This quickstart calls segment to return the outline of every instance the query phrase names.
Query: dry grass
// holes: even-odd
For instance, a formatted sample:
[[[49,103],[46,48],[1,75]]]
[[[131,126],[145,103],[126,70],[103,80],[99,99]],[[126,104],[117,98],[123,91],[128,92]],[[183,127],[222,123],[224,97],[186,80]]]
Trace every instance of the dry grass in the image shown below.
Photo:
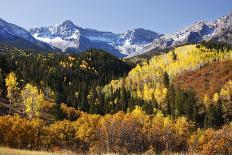
[[[21,150],[8,148],[6,147],[0,147],[0,155],[75,155],[75,153],[69,152],[68,151],[58,152],[53,153],[53,152],[36,151]]]
[[[6,147],[0,147],[0,155],[76,155],[76,153],[71,152],[67,151],[59,152],[52,152],[36,151],[32,151],[24,150],[14,149]],[[168,154],[173,155],[198,155],[194,153],[160,153],[160,155],[164,155]],[[156,153],[148,151],[147,152],[140,154],[143,155],[153,155]],[[105,153],[107,154],[103,154],[106,155],[120,155],[116,153]],[[131,155],[138,155],[134,153],[135,154],[128,154]],[[92,153],[90,153],[90,155],[94,154]]]

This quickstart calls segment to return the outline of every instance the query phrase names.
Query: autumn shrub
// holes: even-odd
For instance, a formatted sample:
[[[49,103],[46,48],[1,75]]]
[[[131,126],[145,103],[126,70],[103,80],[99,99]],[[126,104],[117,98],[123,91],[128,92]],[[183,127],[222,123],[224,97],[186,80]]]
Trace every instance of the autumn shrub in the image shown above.
[[[100,125],[98,131],[99,140],[99,144],[97,146],[98,149],[103,152],[125,153],[136,153],[143,152],[147,149],[146,145],[144,145],[146,142],[146,137],[144,132],[143,131],[143,124],[134,116],[130,114],[125,114],[121,112],[118,113],[114,115],[107,115],[102,119],[101,120]]]
[[[61,149],[77,149],[78,139],[75,138],[76,129],[74,123],[70,121],[66,120],[62,121],[59,121],[55,123],[50,125],[47,129],[48,135],[47,143],[49,146],[49,148],[56,148],[54,147]]]
[[[64,120],[55,122],[49,125],[38,119],[29,119],[18,116],[12,116],[8,115],[4,116],[0,116],[0,144],[6,146],[23,149],[48,150],[71,150],[77,153],[117,153],[121,154],[132,153],[143,153],[149,151],[156,153],[170,152],[174,153],[181,152],[187,152],[203,154],[232,154],[232,125],[226,125],[221,129],[206,129],[208,130],[199,129],[193,132],[194,127],[192,123],[188,121],[185,117],[181,117],[174,119],[164,116],[160,111],[152,115],[148,115],[143,112],[141,107],[137,107],[130,113],[119,112],[113,115],[109,114],[104,116],[82,113],[79,119],[75,121]]]
[[[95,144],[97,140],[97,128],[99,124],[100,118],[101,118],[100,115],[95,115],[87,114],[83,113],[80,118],[76,121],[74,123],[76,128],[75,137],[81,141],[81,145],[79,145],[80,149],[83,150],[87,150]]]
[[[198,130],[194,133],[192,135],[189,141],[189,147],[190,151],[202,154],[210,154],[208,155],[215,154],[232,154],[232,125],[226,125],[221,129],[217,130],[211,129],[207,129],[206,131]]]
[[[38,119],[30,120],[23,118],[18,117],[20,116],[3,116],[1,117],[0,118],[0,141],[2,144],[16,148],[36,149],[40,148],[44,132],[44,123],[43,121]]]
[[[192,129],[192,124],[188,122],[186,118],[182,117],[178,118],[174,120],[168,117],[164,117],[163,114],[159,113],[152,118],[150,126],[148,128],[147,134],[149,143],[154,152],[164,152],[162,151],[171,152],[182,152],[187,150],[188,148],[188,142],[187,140],[190,135],[191,127]]]
[[[175,119],[175,120],[165,116],[159,112],[154,115],[147,115],[143,112],[141,108],[136,107],[134,111],[126,114],[121,112],[113,115],[107,115],[102,118],[98,127],[98,132],[99,140],[96,146],[96,151],[101,152],[126,153],[141,153],[151,149],[153,152],[158,153],[166,151],[167,152],[182,152],[188,150],[188,139],[191,135],[192,123],[188,122],[186,118],[182,117]]]

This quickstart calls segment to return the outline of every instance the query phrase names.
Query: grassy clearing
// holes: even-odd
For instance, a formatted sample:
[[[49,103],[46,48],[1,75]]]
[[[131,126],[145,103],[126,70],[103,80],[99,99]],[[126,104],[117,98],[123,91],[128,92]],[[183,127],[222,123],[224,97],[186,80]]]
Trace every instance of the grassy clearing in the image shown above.
[[[70,152],[66,151],[62,152],[54,152],[56,153],[50,152],[39,151],[35,151],[21,150],[15,149],[4,147],[0,147],[0,155],[75,155],[75,153]]]

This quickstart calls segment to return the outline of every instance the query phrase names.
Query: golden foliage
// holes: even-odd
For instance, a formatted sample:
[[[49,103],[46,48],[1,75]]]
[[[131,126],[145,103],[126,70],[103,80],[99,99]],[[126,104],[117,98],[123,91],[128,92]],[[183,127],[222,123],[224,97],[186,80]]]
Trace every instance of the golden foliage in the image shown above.
[[[168,53],[153,57],[148,63],[143,63],[143,65],[138,65],[128,73],[128,75],[125,80],[125,88],[131,92],[135,96],[146,100],[150,100],[152,94],[157,87],[158,83],[162,83],[162,77],[165,71],[167,72],[171,79],[179,75],[184,72],[189,71],[193,71],[198,69],[206,65],[206,64],[224,61],[232,60],[232,51],[226,51],[220,52],[216,50],[212,49],[208,49],[204,47],[197,48],[196,45],[187,45],[180,47],[176,48]],[[110,90],[112,86],[114,92],[117,88],[121,87],[122,79],[118,80],[114,80],[108,85],[106,85],[104,89],[106,93],[111,91]],[[157,102],[162,101],[163,97],[161,94],[165,94],[166,90],[157,89]],[[173,60],[173,52],[176,56],[176,60]]]
[[[25,112],[29,118],[39,117],[40,115],[41,110],[43,106],[45,100],[44,98],[44,94],[35,86],[30,85],[32,84],[26,84],[26,85],[22,91],[21,89],[21,93],[22,101],[25,106]]]
[[[203,131],[199,129],[194,133],[192,135],[189,141],[191,151],[196,152],[202,154],[210,154],[208,155],[215,154],[231,154],[232,152],[232,142],[231,144],[232,138],[232,127],[231,125],[227,125],[220,129],[218,130],[208,129],[205,131]]]
[[[98,115],[83,114],[78,120],[72,122],[67,120],[59,121],[49,125],[38,119],[28,119],[17,116],[0,116],[0,143],[4,145],[16,148],[33,149],[40,149],[53,150],[54,148],[59,149],[69,149],[81,153],[91,151],[94,153],[104,153],[108,152],[117,153],[141,153],[151,149],[153,153],[168,152],[185,152],[189,151],[193,153],[206,154],[232,154],[232,134],[232,125],[227,125],[218,130],[209,129],[204,131],[200,129],[192,133],[193,124],[184,117],[181,117],[174,119],[165,116],[159,112],[154,115],[146,115],[139,106],[136,110],[131,113],[126,113],[120,112],[113,115],[100,116]]]
[[[7,96],[9,99],[11,106],[10,111],[11,111],[12,106],[16,104],[18,99],[17,99],[19,94],[18,93],[19,90],[18,85],[17,78],[15,74],[16,73],[10,72],[12,73],[8,74],[5,80],[7,89]]]

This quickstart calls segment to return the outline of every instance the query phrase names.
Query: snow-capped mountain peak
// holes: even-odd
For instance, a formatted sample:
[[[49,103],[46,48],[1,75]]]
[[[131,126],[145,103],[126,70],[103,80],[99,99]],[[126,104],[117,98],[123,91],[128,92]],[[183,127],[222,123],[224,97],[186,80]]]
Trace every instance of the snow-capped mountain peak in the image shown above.
[[[74,51],[81,51],[85,50],[89,48],[101,48],[111,52],[117,56],[133,55],[141,53],[142,47],[146,44],[150,43],[156,38],[160,37],[161,35],[153,31],[147,30],[141,28],[128,31],[122,34],[118,34],[110,32],[107,32],[90,29],[85,29],[81,27],[77,26],[70,20],[67,20],[62,23],[54,26],[35,28],[30,30],[31,34],[37,39],[45,42],[51,45],[61,49],[64,51],[69,50],[70,48]]]
[[[70,20],[66,20],[61,24],[58,26],[63,27],[67,29],[72,29],[78,27]]]
[[[155,32],[148,30],[147,30],[140,28],[136,28],[138,29],[130,30],[121,35],[121,38],[124,43],[129,42],[133,45],[137,44],[139,45],[143,45],[151,42],[155,39],[163,35],[161,34],[159,34]]]

